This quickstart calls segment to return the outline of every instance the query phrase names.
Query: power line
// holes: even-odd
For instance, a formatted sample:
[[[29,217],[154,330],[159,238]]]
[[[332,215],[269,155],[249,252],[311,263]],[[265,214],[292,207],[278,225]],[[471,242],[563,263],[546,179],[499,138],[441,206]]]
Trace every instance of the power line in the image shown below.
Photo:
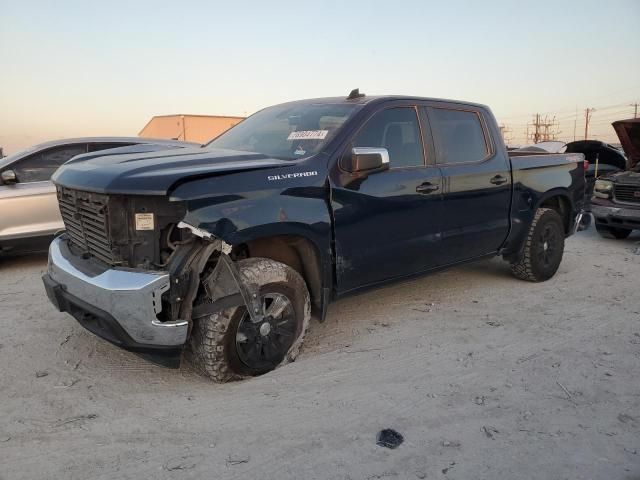
[[[523,135],[509,136],[508,142],[522,138],[525,142],[529,141],[538,142],[556,139],[560,133],[560,123],[573,121],[573,140],[577,140],[578,109],[571,115],[554,116],[550,120],[548,115],[538,113],[534,115],[533,121],[526,124],[520,123],[503,122],[500,128],[512,134],[512,128],[523,129]],[[631,116],[630,108],[634,107],[634,115],[637,119],[639,102],[631,103],[615,104],[594,108],[589,106],[588,125],[585,110],[585,133],[588,137],[588,131],[592,131],[591,137],[595,137],[594,132],[607,132],[603,135],[615,138],[611,125],[612,121]],[[571,136],[565,137],[571,142]]]
[[[552,111],[542,112],[541,115],[550,115],[555,114],[557,120],[567,120],[575,118],[575,109],[573,110],[556,110]],[[623,107],[635,106],[635,103],[630,104],[628,103],[619,103],[621,104],[616,104],[600,106],[595,108],[600,111],[604,110],[608,110],[616,108]],[[499,118],[502,120],[517,119],[529,117],[530,114],[519,114],[501,117]]]

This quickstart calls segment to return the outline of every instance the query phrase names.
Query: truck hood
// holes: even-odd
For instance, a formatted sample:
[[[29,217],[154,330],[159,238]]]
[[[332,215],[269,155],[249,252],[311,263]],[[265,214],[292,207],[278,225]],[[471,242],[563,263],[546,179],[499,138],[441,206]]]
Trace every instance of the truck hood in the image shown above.
[[[72,161],[60,167],[52,177],[53,182],[58,185],[79,190],[101,193],[147,195],[166,195],[177,182],[182,183],[186,180],[245,170],[251,170],[293,165],[291,161],[274,159],[259,153],[218,149],[185,148],[181,149],[121,155],[108,155],[77,162]]]
[[[628,161],[627,169],[632,169],[640,163],[640,118],[634,119],[622,120],[611,123],[616,132],[627,157]]]
[[[81,154],[76,156],[69,160],[66,164],[89,160],[95,158],[103,156],[137,154],[155,152],[180,148],[194,148],[199,146],[195,144],[185,142],[185,145],[180,146],[176,145],[149,143],[144,143],[113,148]]]

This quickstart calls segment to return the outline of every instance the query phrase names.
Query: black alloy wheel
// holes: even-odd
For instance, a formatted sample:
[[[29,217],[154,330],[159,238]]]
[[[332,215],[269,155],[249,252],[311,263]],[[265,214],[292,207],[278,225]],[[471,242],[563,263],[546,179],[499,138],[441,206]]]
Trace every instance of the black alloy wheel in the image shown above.
[[[539,238],[537,244],[537,253],[540,263],[547,269],[549,268],[557,262],[558,252],[560,245],[558,241],[559,232],[558,231],[555,224],[548,223],[544,225],[539,234]]]
[[[261,307],[260,318],[255,324],[246,310],[242,309],[242,317],[238,324],[236,335],[236,347],[238,357],[243,364],[251,370],[260,371],[273,369],[282,362],[294,341],[296,330],[296,321],[294,308],[288,297],[282,293],[267,293],[261,296]]]

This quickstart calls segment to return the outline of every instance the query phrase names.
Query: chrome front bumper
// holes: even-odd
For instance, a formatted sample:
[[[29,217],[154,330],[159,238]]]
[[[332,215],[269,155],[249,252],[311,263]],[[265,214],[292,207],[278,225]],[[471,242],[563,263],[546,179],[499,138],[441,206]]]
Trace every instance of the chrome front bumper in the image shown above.
[[[118,339],[121,346],[150,347],[180,347],[187,341],[188,321],[161,322],[156,318],[162,309],[161,295],[170,288],[170,275],[164,272],[143,272],[118,268],[104,269],[99,268],[91,261],[72,255],[68,248],[66,235],[54,239],[49,250],[48,278],[44,281],[50,300],[61,310],[66,310],[57,297],[64,297],[64,303],[75,303],[73,309],[67,308],[69,312],[80,310],[118,324],[126,333],[130,339]]]

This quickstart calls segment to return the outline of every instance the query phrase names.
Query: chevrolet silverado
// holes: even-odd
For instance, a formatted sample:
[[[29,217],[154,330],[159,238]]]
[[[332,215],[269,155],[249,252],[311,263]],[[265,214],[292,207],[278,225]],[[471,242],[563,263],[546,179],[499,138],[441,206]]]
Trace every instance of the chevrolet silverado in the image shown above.
[[[331,300],[383,284],[498,255],[507,260],[515,277],[537,283],[553,277],[562,259],[565,239],[575,231],[584,197],[584,162],[582,154],[537,154],[526,152],[507,154],[495,118],[486,106],[465,102],[403,96],[366,96],[355,89],[349,96],[290,102],[261,110],[201,148],[104,157],[64,165],[53,177],[66,230],[50,245],[48,270],[43,278],[47,294],[57,309],[73,315],[84,327],[111,342],[166,366],[177,367],[184,354],[201,373],[220,382],[262,374],[296,358],[311,316],[323,321]]]

